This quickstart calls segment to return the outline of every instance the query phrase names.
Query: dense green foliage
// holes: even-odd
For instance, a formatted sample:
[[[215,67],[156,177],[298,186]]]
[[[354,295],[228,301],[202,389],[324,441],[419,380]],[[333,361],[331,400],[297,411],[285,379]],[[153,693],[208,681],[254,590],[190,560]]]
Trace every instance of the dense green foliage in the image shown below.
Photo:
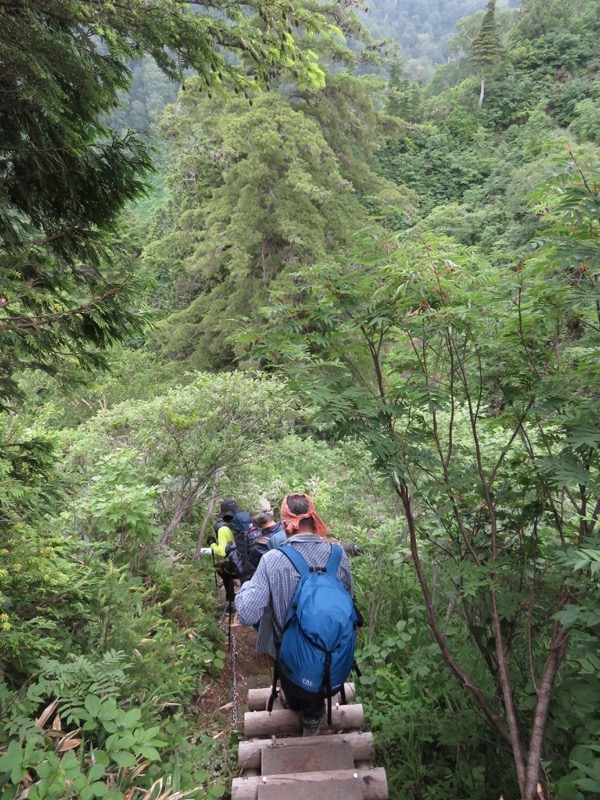
[[[166,359],[178,358],[195,368],[221,368],[232,364],[236,354],[227,336],[236,330],[234,320],[255,314],[267,300],[271,289],[292,290],[296,272],[325,258],[343,258],[358,224],[366,226],[370,209],[401,217],[410,198],[376,170],[375,148],[369,134],[382,130],[386,120],[375,106],[383,91],[381,80],[327,71],[321,90],[297,83],[254,99],[252,105],[241,99],[202,101],[198,84],[190,80],[177,105],[167,109],[160,128],[171,156],[167,179],[170,203],[156,215],[142,260],[158,283],[159,302],[173,311],[155,339]],[[327,56],[353,61],[353,53],[331,39],[318,43]]]
[[[599,416],[600,32],[596,0],[525,0],[518,10],[509,3],[376,3],[368,19],[374,34],[396,35],[400,55],[373,42],[347,3],[212,4],[189,13],[186,3],[9,3],[0,5],[0,129],[4,149],[0,155],[0,393],[6,411],[0,420],[0,781],[2,800],[84,798],[220,796],[227,792],[235,735],[212,738],[229,722],[202,710],[211,685],[229,682],[211,559],[198,558],[215,500],[230,495],[251,510],[263,495],[276,503],[289,490],[308,490],[334,533],[361,545],[353,564],[359,603],[368,620],[360,639],[361,693],[396,800],[535,799],[583,800],[600,794]],[[447,47],[450,57],[426,87],[421,79]],[[142,135],[155,129],[156,160]],[[175,101],[174,83],[186,81]]]
[[[267,301],[267,292],[276,277],[279,283],[305,263],[314,263],[349,243],[351,233],[346,214],[361,215],[360,207],[352,195],[350,184],[341,176],[335,156],[318,130],[318,125],[276,95],[267,95],[256,101],[251,109],[241,100],[213,115],[198,106],[193,91],[185,94],[195,122],[185,124],[185,141],[173,131],[177,152],[183,155],[170,182],[177,188],[173,202],[177,212],[176,229],[150,248],[145,258],[160,275],[169,274],[168,283],[178,289],[177,303],[186,309],[175,316],[167,330],[168,354],[176,357],[185,354],[193,337],[196,356],[191,363],[203,367],[211,365],[210,354],[215,353],[212,363],[219,365],[231,359],[231,349],[225,349],[225,338],[232,327],[232,320],[247,313],[248,298],[252,296],[256,309]],[[207,143],[192,161],[189,154],[190,146],[197,147],[197,119],[200,111]],[[202,184],[213,177],[214,185],[207,190]]]
[[[120,94],[120,106],[110,114],[110,125],[118,130],[129,127],[138,132],[150,132],[158,121],[166,105],[176,100],[179,88],[178,83],[163,73],[153,59],[147,58],[132,62],[129,66],[131,70],[131,79],[128,91]]]

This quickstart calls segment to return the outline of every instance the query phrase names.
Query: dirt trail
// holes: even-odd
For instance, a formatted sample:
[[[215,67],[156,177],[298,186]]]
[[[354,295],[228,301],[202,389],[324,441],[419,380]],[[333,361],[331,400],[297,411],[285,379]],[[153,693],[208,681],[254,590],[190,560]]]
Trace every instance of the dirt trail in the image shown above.
[[[235,619],[232,625],[232,634],[235,638],[237,649],[237,658],[238,702],[240,723],[243,719],[243,714],[246,709],[246,697],[249,689],[270,686],[272,680],[265,656],[256,653],[256,632],[251,628],[244,627]],[[207,685],[197,700],[199,714],[206,720],[212,732],[226,731],[231,724],[233,675],[231,654],[225,641],[223,649],[227,654],[225,667],[214,681]]]
[[[256,643],[257,633],[251,628],[245,627],[236,622],[232,628],[232,632],[236,639],[237,647],[238,692],[241,705],[246,703],[248,689],[271,686],[272,678],[267,662],[267,656],[256,653]],[[231,664],[228,665],[231,671]]]

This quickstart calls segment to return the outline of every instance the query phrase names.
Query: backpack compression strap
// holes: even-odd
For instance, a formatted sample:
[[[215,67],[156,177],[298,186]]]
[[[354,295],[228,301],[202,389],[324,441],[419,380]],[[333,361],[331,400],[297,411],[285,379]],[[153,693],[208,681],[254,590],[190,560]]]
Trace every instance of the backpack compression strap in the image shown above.
[[[340,564],[343,552],[342,547],[337,544],[331,544],[331,552],[326,568],[326,572],[331,575],[335,577]]]

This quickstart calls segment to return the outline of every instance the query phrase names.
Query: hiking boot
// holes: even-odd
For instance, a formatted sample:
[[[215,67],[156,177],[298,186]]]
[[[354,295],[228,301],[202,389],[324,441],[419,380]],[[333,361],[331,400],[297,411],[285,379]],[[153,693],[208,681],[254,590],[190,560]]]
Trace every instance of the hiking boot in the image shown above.
[[[317,719],[303,720],[303,731],[302,735],[307,737],[310,736],[315,736],[318,732],[323,719],[323,716]]]

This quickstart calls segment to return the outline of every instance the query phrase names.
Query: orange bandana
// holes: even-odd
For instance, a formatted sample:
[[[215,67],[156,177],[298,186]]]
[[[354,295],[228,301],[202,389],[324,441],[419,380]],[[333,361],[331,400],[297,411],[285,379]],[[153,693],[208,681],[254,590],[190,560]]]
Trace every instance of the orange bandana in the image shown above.
[[[313,501],[307,494],[302,495],[309,501],[309,507],[306,513],[298,515],[292,513],[288,507],[286,500],[283,501],[280,512],[280,518],[286,532],[292,532],[297,530],[300,524],[301,520],[305,519],[312,518],[315,530],[318,535],[324,538],[328,535],[328,530],[326,525],[316,511]]]

